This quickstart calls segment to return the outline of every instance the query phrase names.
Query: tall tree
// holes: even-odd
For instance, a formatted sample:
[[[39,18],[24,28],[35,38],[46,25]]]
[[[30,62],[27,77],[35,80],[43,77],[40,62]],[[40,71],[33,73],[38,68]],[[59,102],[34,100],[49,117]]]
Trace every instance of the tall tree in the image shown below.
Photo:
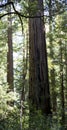
[[[63,68],[64,70],[63,65],[63,45],[60,39],[60,79],[61,91],[61,106],[62,118],[62,124],[64,121],[64,115],[65,117],[64,107],[65,103],[64,98],[64,77]]]
[[[48,115],[49,114],[51,113],[50,100],[49,83],[48,73],[47,56],[46,47],[45,32],[44,21],[44,17],[39,17],[41,18],[30,18],[29,21],[29,95],[30,103],[32,107],[31,109],[30,107],[30,112],[32,111],[33,113],[34,109],[39,110],[40,110],[44,113]],[[35,15],[38,16],[44,15],[43,8],[43,0],[37,0],[37,10]],[[29,0],[29,2],[34,4],[35,0]]]
[[[50,70],[50,83],[51,91],[51,95],[52,99],[51,97],[52,101],[51,99],[52,103],[52,108],[53,112],[56,112],[56,108],[57,104],[56,99],[56,94],[55,90],[56,92],[56,87],[55,74],[55,70],[53,60],[54,60],[54,56],[53,43],[53,30],[54,26],[53,28],[54,20],[54,18],[52,16],[52,0],[49,0],[49,42],[50,46],[49,44],[50,48],[50,57],[52,61],[52,68]]]
[[[7,32],[8,46],[7,59],[7,81],[9,85],[10,89],[13,89],[13,51],[12,38],[12,22],[11,13],[8,17],[8,28]],[[8,10],[8,12],[11,12],[11,5],[9,5]],[[12,1],[10,0],[6,1],[8,2]]]

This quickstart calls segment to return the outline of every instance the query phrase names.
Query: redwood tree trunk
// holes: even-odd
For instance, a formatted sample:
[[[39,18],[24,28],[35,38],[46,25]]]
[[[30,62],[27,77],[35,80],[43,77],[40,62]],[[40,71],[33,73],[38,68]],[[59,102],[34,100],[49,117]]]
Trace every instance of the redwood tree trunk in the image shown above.
[[[9,88],[13,90],[13,51],[12,38],[12,22],[11,15],[9,15],[8,18],[8,28],[7,32],[8,46],[7,59],[7,81],[9,85]],[[11,4],[8,8],[8,12],[12,11],[11,10]],[[10,2],[10,0],[7,1]]]
[[[49,114],[51,113],[50,102],[50,96],[49,87],[48,72],[47,57],[46,46],[45,33],[44,28],[45,30],[44,23],[44,18],[42,17],[38,18],[30,18],[29,21],[29,94],[30,104],[32,107],[32,108],[30,107],[30,111],[34,112],[34,109],[39,110],[40,110],[44,113],[48,115]],[[44,12],[43,11],[43,0],[36,0],[38,1],[38,5],[39,11],[37,11],[37,15],[42,16]],[[32,0],[30,0],[31,3]]]

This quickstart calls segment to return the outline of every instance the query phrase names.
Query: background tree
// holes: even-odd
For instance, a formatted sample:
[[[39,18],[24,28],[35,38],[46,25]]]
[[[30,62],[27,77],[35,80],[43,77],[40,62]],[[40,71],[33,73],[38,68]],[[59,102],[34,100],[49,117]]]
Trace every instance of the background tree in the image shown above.
[[[8,24],[7,37],[8,41],[6,42],[8,42],[8,46],[7,59],[7,81],[9,85],[9,87],[12,91],[13,89],[13,48],[12,35],[12,19],[10,14],[8,17]],[[12,12],[11,11],[11,5],[9,5],[8,9],[8,13]],[[9,2],[11,2],[11,0],[6,1]]]
[[[54,21],[54,17],[52,15],[52,0],[50,0],[48,5],[49,7],[49,46],[50,52],[49,56],[52,63],[52,67],[50,69],[50,75],[49,73],[50,77],[50,85],[51,91],[51,95],[52,99],[51,97],[52,105],[52,111],[55,112],[56,112],[57,103],[56,100],[56,83],[55,74],[55,70],[54,63],[53,62],[55,57],[54,56],[53,42],[53,38],[54,24],[55,24]]]

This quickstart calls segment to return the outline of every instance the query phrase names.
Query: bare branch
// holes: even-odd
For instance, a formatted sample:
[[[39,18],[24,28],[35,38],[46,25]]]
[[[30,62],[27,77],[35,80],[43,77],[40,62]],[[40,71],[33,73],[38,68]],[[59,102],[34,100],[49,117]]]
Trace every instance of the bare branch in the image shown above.
[[[12,12],[6,13],[0,16],[0,19],[5,16],[7,15],[14,14],[18,15],[19,17],[30,18],[40,18],[46,16],[47,17],[51,17],[48,15],[49,16],[45,15],[43,15],[37,16],[39,15],[34,16],[26,15],[22,14],[16,10],[13,2],[10,2],[0,5],[0,8],[7,7],[5,6],[12,5],[14,12]],[[57,12],[51,16],[55,16],[61,14],[65,12],[65,10],[64,10]]]
[[[9,12],[11,13],[6,13],[1,15],[0,18],[0,19],[4,17],[5,16],[12,14],[17,14],[14,12]]]
[[[17,14],[19,16],[26,18],[39,18],[44,16],[45,15],[40,16],[42,15],[38,16],[28,16],[30,15],[26,16],[22,14],[16,10],[13,2],[10,2],[0,5],[0,8],[2,8],[8,5],[12,5],[13,8],[15,12],[13,13],[14,12],[11,13],[10,11],[10,14]],[[6,15],[10,15],[7,13],[1,16],[0,17],[1,18]]]

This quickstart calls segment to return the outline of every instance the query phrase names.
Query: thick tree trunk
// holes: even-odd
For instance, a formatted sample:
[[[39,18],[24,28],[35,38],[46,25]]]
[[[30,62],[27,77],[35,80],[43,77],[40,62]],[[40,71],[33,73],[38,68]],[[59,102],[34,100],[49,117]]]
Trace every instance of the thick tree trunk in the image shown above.
[[[34,109],[39,110],[40,110],[44,113],[48,115],[49,114],[51,113],[50,102],[50,96],[49,87],[48,72],[47,57],[46,46],[45,33],[44,28],[45,30],[44,23],[44,18],[42,17],[43,18],[39,17],[41,18],[32,18],[34,19],[30,18],[29,21],[29,95],[30,103],[32,107],[32,109],[30,106],[30,111],[34,111]],[[42,15],[44,13],[43,10],[43,0],[38,0],[38,4],[39,12],[37,12],[37,15]],[[30,0],[31,3],[32,0]]]
[[[12,22],[11,15],[9,15],[8,18],[8,28],[7,32],[8,46],[7,59],[7,81],[9,85],[9,87],[12,91],[13,89],[13,51],[12,38]],[[8,7],[8,12],[12,11],[11,10],[11,6]],[[10,0],[7,1],[9,2]]]

